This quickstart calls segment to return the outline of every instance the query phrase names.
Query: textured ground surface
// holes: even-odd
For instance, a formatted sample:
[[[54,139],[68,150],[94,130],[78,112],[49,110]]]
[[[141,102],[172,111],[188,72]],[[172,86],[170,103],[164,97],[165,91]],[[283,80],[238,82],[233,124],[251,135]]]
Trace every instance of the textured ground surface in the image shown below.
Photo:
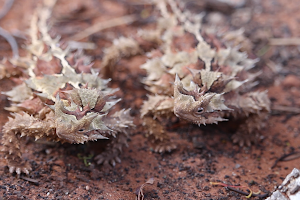
[[[0,163],[0,198],[7,199],[105,199],[114,200],[135,198],[135,190],[150,178],[154,177],[154,184],[145,186],[145,199],[246,199],[245,196],[225,189],[221,187],[211,186],[209,182],[222,181],[228,184],[248,186],[255,191],[261,190],[262,194],[273,190],[274,186],[279,185],[287,174],[295,167],[299,167],[300,158],[288,161],[278,162],[276,166],[271,168],[275,161],[283,155],[288,153],[300,151],[300,131],[299,127],[300,116],[293,113],[273,110],[268,123],[268,127],[262,130],[263,140],[250,148],[233,145],[230,138],[234,130],[231,124],[222,123],[217,126],[211,125],[199,127],[181,122],[170,124],[169,129],[173,139],[180,145],[177,150],[169,154],[157,154],[152,152],[150,147],[143,135],[143,129],[139,124],[139,108],[146,97],[146,91],[139,81],[146,73],[138,68],[147,59],[143,54],[132,59],[125,59],[120,61],[113,76],[112,87],[120,87],[121,91],[117,94],[125,100],[119,106],[132,108],[132,113],[136,118],[137,127],[130,141],[129,146],[122,155],[122,163],[111,169],[96,166],[91,159],[91,166],[86,166],[78,154],[89,156],[92,151],[96,151],[98,142],[87,145],[67,145],[36,143],[30,140],[24,141],[26,152],[24,156],[30,160],[34,171],[28,176],[19,178],[15,175],[10,175],[5,165],[5,160],[1,156]],[[228,29],[237,29],[243,26],[246,35],[253,41],[252,51],[261,59],[257,67],[262,69],[260,88],[268,89],[274,108],[279,105],[300,108],[300,59],[298,46],[268,46],[268,38],[284,38],[299,37],[300,4],[296,1],[272,0],[259,1],[255,0],[249,1],[241,8],[231,9],[220,7],[215,4],[207,5],[189,1],[188,5],[196,12],[207,11],[206,23],[217,23]],[[149,15],[153,9],[150,5],[144,5],[132,0],[72,1],[61,0],[56,6],[53,15],[54,23],[54,31],[62,36],[66,40],[76,33],[92,25],[112,18],[134,13],[139,15],[140,19],[131,25],[116,27],[99,32],[83,40],[94,42],[97,46],[97,50],[86,52],[94,57],[96,66],[100,64],[103,54],[103,48],[108,47],[113,39],[124,35],[129,36],[135,33],[139,28],[150,27],[153,19]],[[10,11],[0,22],[1,27],[15,35],[20,46],[25,43],[24,36],[28,27],[31,14],[36,6],[36,1],[32,0],[16,1]],[[7,121],[8,112],[3,109],[10,104],[4,95],[0,95],[0,126]],[[0,38],[0,56],[11,56],[10,46],[4,39]],[[0,80],[0,92],[10,90],[15,83],[12,79]],[[4,4],[4,0],[0,0],[0,7]]]

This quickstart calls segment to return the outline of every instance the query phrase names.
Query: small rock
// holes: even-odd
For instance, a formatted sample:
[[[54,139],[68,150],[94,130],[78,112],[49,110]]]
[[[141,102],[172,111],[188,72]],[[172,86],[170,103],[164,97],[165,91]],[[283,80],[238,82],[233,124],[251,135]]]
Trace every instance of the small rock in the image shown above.
[[[283,182],[278,188],[275,192],[273,192],[271,196],[266,199],[267,200],[299,200],[300,198],[300,172],[298,169],[294,168],[290,174],[288,174]]]
[[[237,169],[241,167],[241,165],[240,164],[236,164],[235,167]]]
[[[85,188],[87,191],[91,188],[87,185]]]
[[[47,155],[51,154],[52,150],[53,149],[46,149],[45,152]]]

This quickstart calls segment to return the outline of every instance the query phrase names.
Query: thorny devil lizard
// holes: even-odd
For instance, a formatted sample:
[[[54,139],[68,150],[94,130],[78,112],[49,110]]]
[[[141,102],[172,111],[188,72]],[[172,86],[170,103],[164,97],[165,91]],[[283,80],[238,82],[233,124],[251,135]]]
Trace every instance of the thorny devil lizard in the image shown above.
[[[119,157],[123,146],[127,145],[128,131],[135,126],[129,114],[129,109],[124,109],[111,114],[110,110],[119,100],[113,98],[113,93],[117,90],[106,87],[109,80],[101,79],[93,69],[89,57],[83,55],[79,52],[72,53],[67,49],[62,49],[59,44],[59,39],[53,39],[49,34],[49,25],[47,25],[47,21],[50,17],[55,1],[47,0],[44,6],[39,7],[32,17],[29,34],[32,42],[27,46],[28,55],[25,57],[20,57],[9,60],[6,64],[10,67],[13,64],[16,70],[20,70],[24,72],[25,83],[17,86],[10,91],[5,93],[13,103],[8,109],[12,114],[13,118],[9,118],[9,121],[3,126],[2,150],[7,161],[10,173],[28,173],[31,169],[30,164],[22,159],[20,137],[26,136],[33,137],[37,140],[41,138],[45,138],[56,142],[79,143],[101,139],[105,139],[110,141],[106,147],[104,152],[95,157],[97,164],[114,164],[121,161]]]
[[[147,76],[142,80],[148,90],[152,93],[143,104],[141,110],[141,116],[146,132],[146,136],[154,143],[156,152],[170,151],[176,148],[176,144],[172,142],[164,127],[165,122],[174,114],[179,118],[199,125],[217,123],[221,121],[227,121],[230,117],[242,121],[237,131],[232,137],[235,143],[250,145],[259,137],[258,131],[262,128],[270,110],[270,101],[266,91],[252,91],[257,84],[256,78],[261,72],[255,73],[250,72],[257,60],[248,58],[247,53],[241,50],[248,41],[243,35],[242,31],[230,31],[219,35],[216,27],[205,27],[202,23],[203,14],[196,15],[181,9],[184,5],[173,0],[157,0],[155,3],[161,14],[155,30],[140,30],[136,36],[129,38],[123,37],[114,41],[114,45],[106,49],[106,55],[103,59],[102,68],[109,74],[116,61],[122,57],[127,57],[153,50],[147,54],[150,59],[140,67],[147,71]]]

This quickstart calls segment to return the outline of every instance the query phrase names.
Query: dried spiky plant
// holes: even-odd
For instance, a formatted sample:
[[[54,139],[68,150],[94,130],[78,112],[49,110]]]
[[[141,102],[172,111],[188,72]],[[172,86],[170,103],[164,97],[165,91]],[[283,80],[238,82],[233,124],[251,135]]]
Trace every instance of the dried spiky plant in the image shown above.
[[[29,173],[31,166],[23,160],[20,145],[20,137],[26,136],[33,137],[37,140],[43,138],[56,142],[81,143],[103,139],[109,140],[106,150],[95,158],[98,164],[110,164],[114,165],[121,160],[119,157],[123,147],[127,145],[127,139],[129,135],[128,130],[134,126],[128,110],[123,109],[110,115],[110,110],[120,100],[114,98],[113,94],[118,90],[106,87],[109,80],[101,79],[93,69],[88,57],[80,54],[75,55],[67,49],[62,49],[59,44],[59,39],[53,39],[49,34],[49,26],[47,22],[50,17],[52,9],[55,4],[54,0],[45,0],[43,6],[39,7],[33,15],[29,34],[31,38],[31,43],[27,46],[28,56],[15,59],[13,64],[17,66],[22,66],[27,72],[29,78],[22,84],[5,93],[13,103],[7,110],[11,111],[13,117],[3,126],[3,138],[2,136],[3,151],[7,160],[10,173]]]

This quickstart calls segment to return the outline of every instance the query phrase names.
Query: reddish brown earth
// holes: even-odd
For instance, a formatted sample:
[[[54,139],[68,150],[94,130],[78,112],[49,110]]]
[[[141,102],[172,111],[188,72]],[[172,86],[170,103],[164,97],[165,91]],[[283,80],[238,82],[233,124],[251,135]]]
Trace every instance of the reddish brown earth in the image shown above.
[[[26,150],[24,156],[32,163],[33,170],[29,176],[18,177],[9,173],[4,158],[0,158],[0,199],[107,199],[112,200],[135,199],[135,190],[150,178],[154,177],[154,184],[144,187],[145,199],[246,199],[245,196],[218,186],[211,186],[210,182],[222,182],[233,185],[249,186],[253,191],[261,190],[261,194],[272,191],[295,166],[299,168],[300,158],[282,162],[271,168],[277,159],[286,154],[300,151],[300,131],[299,127],[300,116],[292,112],[278,111],[278,105],[294,107],[293,111],[300,107],[300,59],[298,46],[268,46],[268,38],[286,38],[299,37],[300,4],[296,1],[274,0],[249,0],[244,7],[230,10],[214,5],[207,6],[190,1],[189,5],[196,13],[206,9],[208,16],[205,20],[207,24],[215,20],[226,29],[236,29],[243,27],[246,34],[253,43],[252,52],[261,59],[256,68],[263,70],[259,88],[268,90],[273,109],[266,128],[262,130],[263,139],[251,147],[240,147],[232,143],[230,138],[234,129],[234,124],[226,123],[198,127],[184,122],[171,123],[168,129],[174,141],[179,144],[179,148],[172,153],[162,154],[153,153],[151,147],[143,135],[143,128],[140,124],[139,109],[147,93],[139,81],[146,73],[138,68],[146,59],[144,55],[120,61],[113,76],[112,87],[120,87],[122,91],[117,94],[124,99],[120,107],[131,107],[137,128],[133,132],[127,149],[122,154],[122,163],[113,168],[106,168],[96,165],[90,158],[91,166],[86,166],[78,154],[88,156],[97,149],[99,142],[82,145],[69,145],[38,143],[31,140],[24,141]],[[121,26],[101,31],[83,40],[94,42],[97,46],[97,50],[86,52],[94,57],[96,68],[101,62],[104,48],[110,46],[112,40],[123,35],[129,36],[141,28],[153,26],[153,18],[149,14],[154,11],[151,5],[144,5],[135,0],[70,1],[64,0],[58,2],[53,13],[54,26],[53,30],[66,40],[76,33],[96,23],[129,14],[138,14],[139,20],[131,25]],[[9,12],[0,22],[1,27],[15,35],[20,47],[27,41],[21,38],[26,35],[31,15],[37,3],[33,0],[16,1]],[[10,103],[4,95],[0,95],[0,126],[7,122],[8,112],[3,109]],[[11,56],[10,45],[0,37],[0,57]],[[10,90],[16,83],[11,79],[0,80],[0,92]],[[0,7],[4,4],[4,0],[0,0]]]

